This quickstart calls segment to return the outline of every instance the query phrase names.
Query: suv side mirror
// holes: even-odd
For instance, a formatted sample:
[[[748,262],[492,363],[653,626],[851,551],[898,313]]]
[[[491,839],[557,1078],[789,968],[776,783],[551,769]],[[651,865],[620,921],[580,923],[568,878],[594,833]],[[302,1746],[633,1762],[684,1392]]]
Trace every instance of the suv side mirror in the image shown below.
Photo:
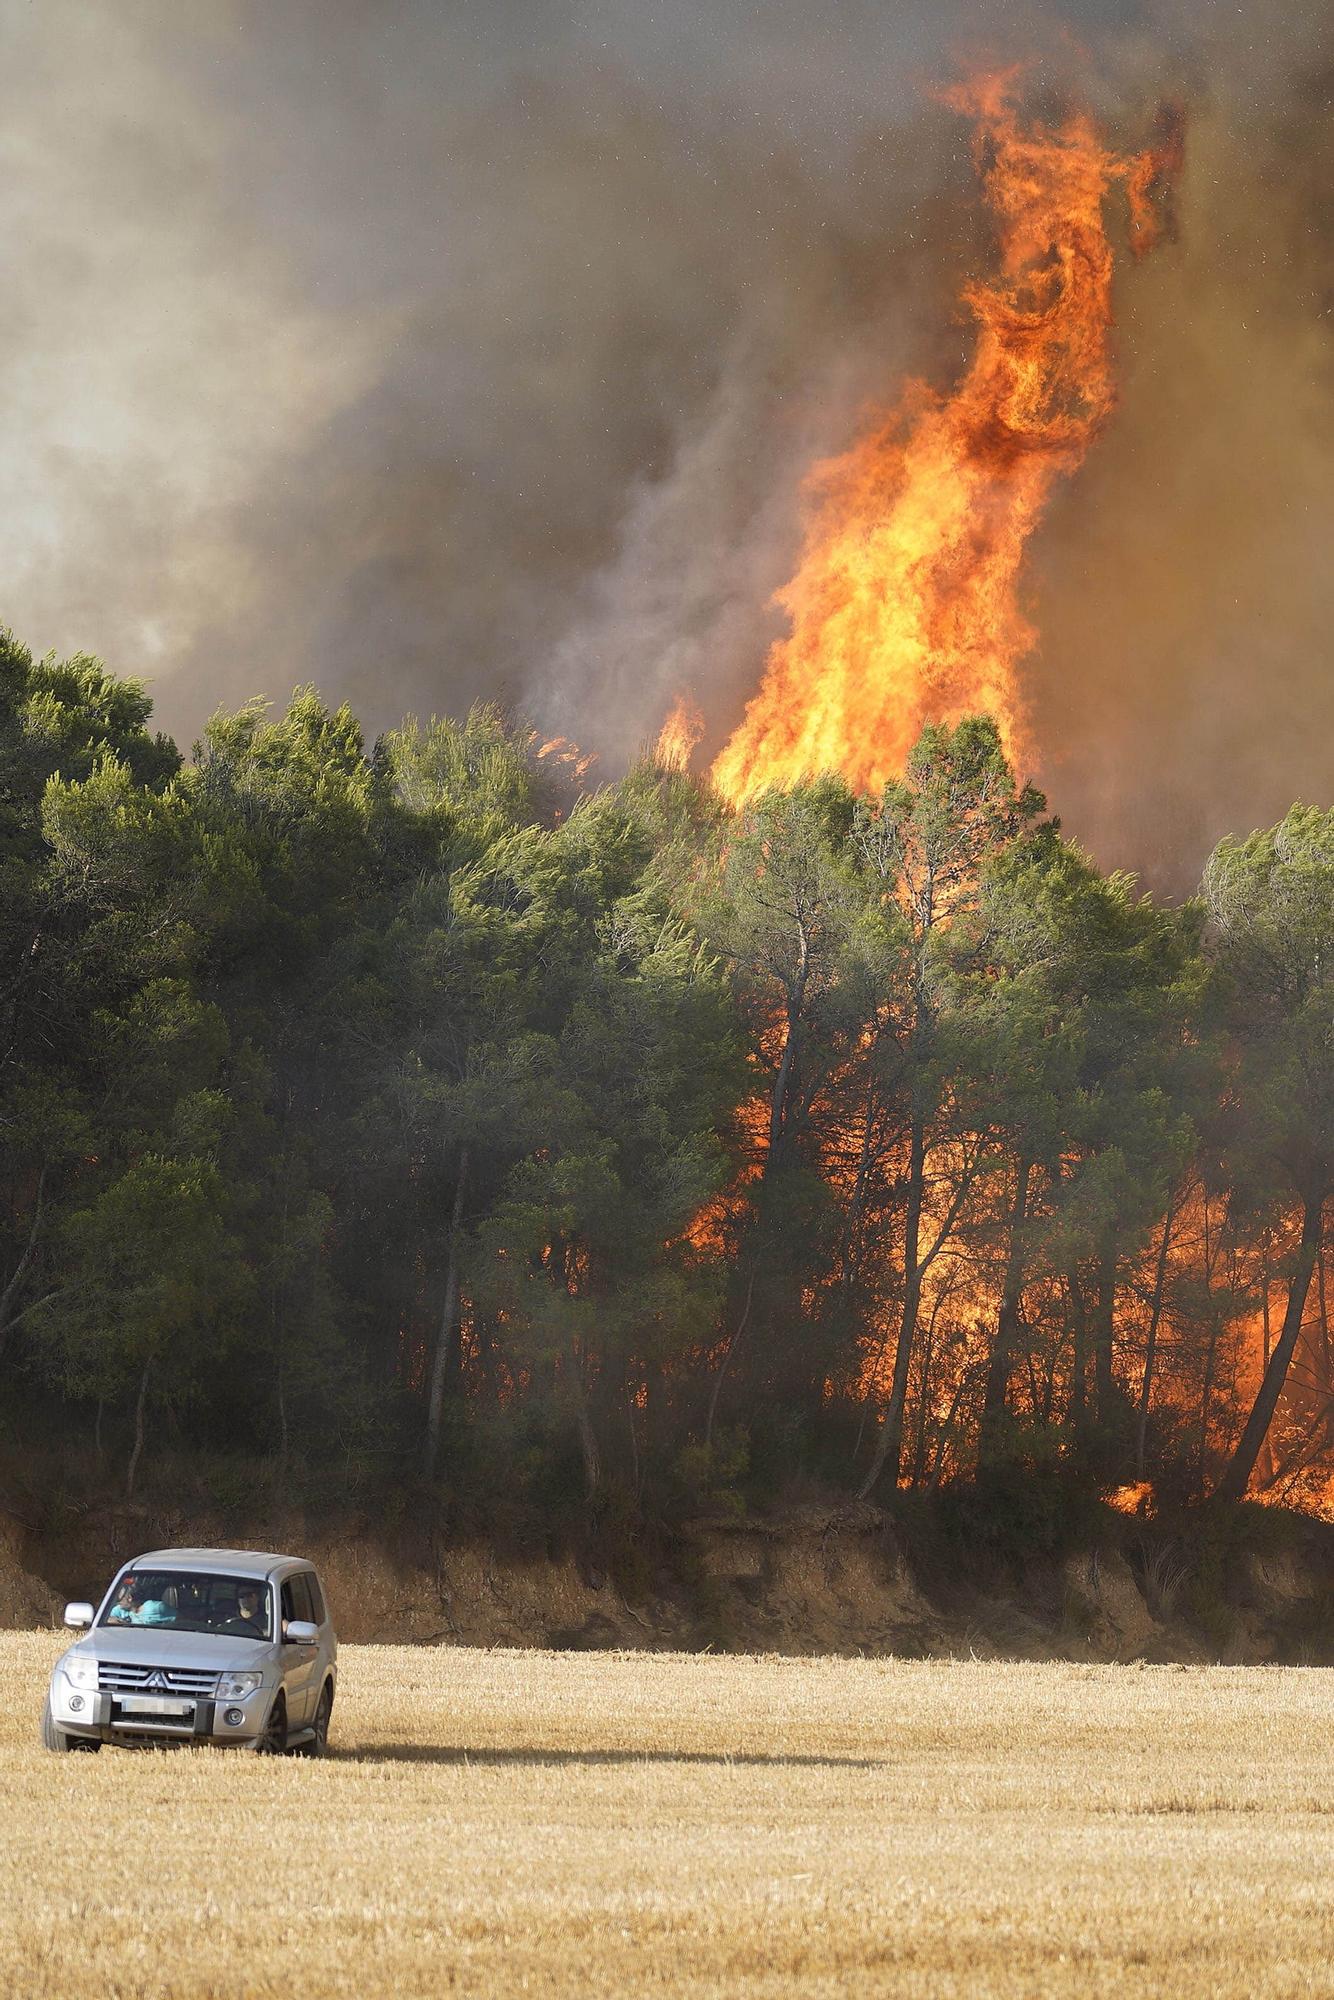
[[[318,1643],[319,1629],[313,1622],[297,1619],[288,1621],[285,1625],[283,1634],[285,1643],[297,1645],[312,1645]]]
[[[94,1607],[90,1602],[76,1601],[67,1604],[64,1611],[64,1625],[77,1630],[91,1627],[94,1619]]]

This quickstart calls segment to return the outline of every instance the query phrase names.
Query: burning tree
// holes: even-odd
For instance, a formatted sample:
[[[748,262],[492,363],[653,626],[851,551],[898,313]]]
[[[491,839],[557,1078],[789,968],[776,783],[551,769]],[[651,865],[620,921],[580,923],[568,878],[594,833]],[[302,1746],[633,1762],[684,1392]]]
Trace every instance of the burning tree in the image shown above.
[[[1223,840],[1209,863],[1204,886],[1218,957],[1232,984],[1232,1023],[1237,1054],[1235,1109],[1246,1155],[1241,1171],[1273,1202],[1294,1212],[1299,1229],[1286,1257],[1286,1297],[1279,1336],[1269,1352],[1247,1423],[1218,1489],[1225,1499],[1243,1496],[1260,1457],[1302,1338],[1308,1300],[1323,1248],[1325,1210],[1334,1186],[1334,813],[1298,806],[1277,826],[1243,841]],[[1317,1356],[1317,1422],[1327,1435],[1331,1417],[1328,1354]]]

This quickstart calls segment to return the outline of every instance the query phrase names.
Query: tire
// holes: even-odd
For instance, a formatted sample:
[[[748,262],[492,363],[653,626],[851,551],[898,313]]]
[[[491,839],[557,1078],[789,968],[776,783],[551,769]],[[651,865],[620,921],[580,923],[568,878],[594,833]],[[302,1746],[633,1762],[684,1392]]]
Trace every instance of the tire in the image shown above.
[[[256,1741],[255,1747],[258,1754],[283,1755],[287,1748],[287,1714],[284,1694],[279,1691],[269,1712],[264,1731]]]
[[[332,1686],[326,1681],[321,1693],[313,1721],[314,1736],[311,1740],[299,1746],[297,1754],[308,1757],[320,1757],[326,1753],[333,1700]]]
[[[79,1752],[84,1753],[98,1753],[102,1747],[100,1740],[81,1737],[60,1729],[55,1723],[48,1694],[43,1713],[41,1727],[41,1739],[43,1748],[50,1752],[65,1753]]]

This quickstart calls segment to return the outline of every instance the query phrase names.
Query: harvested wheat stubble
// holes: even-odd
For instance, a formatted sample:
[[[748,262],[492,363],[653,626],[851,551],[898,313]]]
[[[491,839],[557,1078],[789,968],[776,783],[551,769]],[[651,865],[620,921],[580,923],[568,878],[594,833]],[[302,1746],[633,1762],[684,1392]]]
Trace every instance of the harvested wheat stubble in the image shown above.
[[[205,1997],[470,1994],[913,1995],[1299,1995],[1334,1993],[1334,1674],[1315,1670],[1139,1668],[347,1647],[334,1754],[323,1763],[187,1751],[55,1758],[36,1748],[37,1715],[56,1634],[0,1635],[0,1992],[28,1996]]]

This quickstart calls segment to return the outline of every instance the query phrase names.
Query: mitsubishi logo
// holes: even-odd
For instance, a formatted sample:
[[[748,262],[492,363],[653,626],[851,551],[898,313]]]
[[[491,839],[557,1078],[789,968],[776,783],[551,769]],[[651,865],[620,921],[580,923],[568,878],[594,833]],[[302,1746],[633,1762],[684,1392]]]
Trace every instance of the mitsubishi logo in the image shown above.
[[[146,1688],[154,1690],[164,1690],[168,1688],[169,1682],[165,1673],[156,1669],[148,1678],[145,1684]]]

